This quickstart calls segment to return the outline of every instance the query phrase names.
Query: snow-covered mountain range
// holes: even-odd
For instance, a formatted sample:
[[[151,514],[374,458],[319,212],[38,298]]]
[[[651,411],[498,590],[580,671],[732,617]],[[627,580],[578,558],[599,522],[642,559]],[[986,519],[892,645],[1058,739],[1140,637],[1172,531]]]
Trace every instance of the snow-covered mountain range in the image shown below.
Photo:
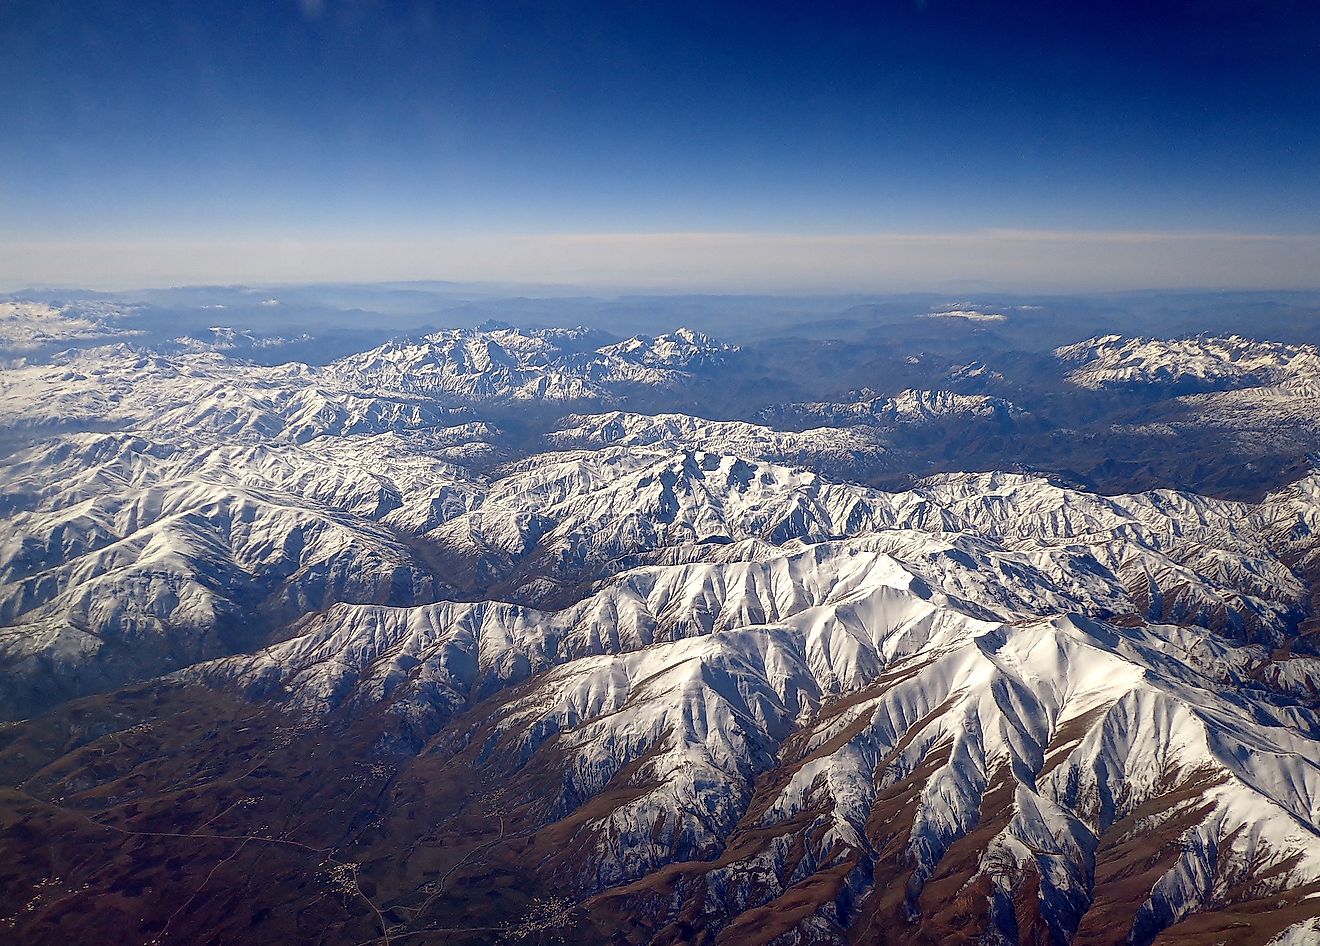
[[[1070,471],[922,470],[920,444],[1038,436],[1053,405],[1024,383],[1002,395],[906,387],[886,393],[843,386],[736,410],[757,389],[751,353],[689,330],[617,341],[595,331],[485,326],[397,341],[323,365],[253,366],[219,352],[96,346],[14,366],[0,375],[0,418],[14,447],[0,462],[0,698],[4,817],[20,839],[60,830],[97,855],[40,863],[20,841],[1,876],[19,895],[7,922],[37,942],[56,908],[49,885],[105,886],[174,937],[211,874],[242,868],[263,887],[225,908],[233,941],[256,941],[280,913],[262,897],[337,917],[326,942],[391,942],[437,934],[480,943],[511,935],[489,912],[585,943],[1287,944],[1308,942],[1320,917],[1320,656],[1313,641],[1315,580],[1320,571],[1320,471],[1242,502],[1180,487],[1105,494],[1078,486]],[[1103,337],[1058,349],[1058,386],[1098,399],[1112,388],[1173,385],[1158,409],[1232,415],[1224,399],[1309,394],[1319,359],[1311,347],[1207,338],[1166,341]],[[198,878],[174,870],[169,838],[191,839],[205,863]],[[867,485],[903,471],[903,487]]]
[[[690,379],[692,370],[722,365],[737,349],[685,328],[654,338],[638,336],[615,344],[601,344],[600,334],[584,329],[552,329],[524,332],[511,327],[491,327],[487,329],[441,331],[414,341],[394,342],[337,362],[328,373],[350,385],[468,403],[495,400],[570,402],[594,399],[611,400],[630,389],[673,387]]]
[[[1312,345],[1254,341],[1239,336],[1221,337],[1198,336],[1170,340],[1108,336],[1060,348],[1055,353],[1069,368],[1068,379],[1082,388],[1097,390],[1166,391],[1177,395],[1152,415],[1125,426],[1135,435],[1163,439],[1173,435],[1192,443],[1211,432],[1220,434],[1250,452],[1269,446],[1279,450],[1301,447],[1312,453],[1320,452],[1320,350]]]
[[[1187,389],[1211,390],[1282,385],[1313,387],[1320,378],[1320,351],[1314,345],[1295,345],[1257,341],[1238,336],[1222,337],[1197,336],[1177,339],[1129,338],[1112,334],[1057,348],[1056,356],[1073,366],[1068,377],[1081,387],[1096,388],[1125,385],[1182,385]]]
[[[990,420],[1005,420],[1021,414],[1021,409],[1006,399],[982,395],[965,395],[946,390],[919,390],[907,389],[892,397],[872,396],[845,402],[815,402],[779,405],[767,409],[761,413],[768,420],[789,420],[797,423],[842,426],[861,424],[889,426],[926,423],[944,418]]]

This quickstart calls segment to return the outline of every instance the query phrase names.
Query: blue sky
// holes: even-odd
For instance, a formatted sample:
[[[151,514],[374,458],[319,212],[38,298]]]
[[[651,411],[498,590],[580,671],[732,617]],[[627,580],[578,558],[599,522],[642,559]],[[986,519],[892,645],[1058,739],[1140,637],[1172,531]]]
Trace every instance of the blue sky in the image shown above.
[[[933,288],[942,278],[1055,288],[1166,285],[1317,285],[1320,244],[1320,4],[1293,2],[1019,2],[723,3],[653,2],[551,3],[296,0],[222,3],[145,0],[129,4],[7,0],[0,16],[0,284],[355,278],[531,279],[710,288]],[[1151,267],[1150,246],[1161,247],[1167,268]]]

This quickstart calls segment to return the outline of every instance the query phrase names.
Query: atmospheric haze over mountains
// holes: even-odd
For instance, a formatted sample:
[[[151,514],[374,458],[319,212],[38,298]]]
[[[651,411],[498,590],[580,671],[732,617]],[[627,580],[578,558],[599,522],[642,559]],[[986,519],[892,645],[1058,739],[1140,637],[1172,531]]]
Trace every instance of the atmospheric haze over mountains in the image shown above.
[[[1320,934],[1320,654],[1313,631],[1320,542],[1320,295],[1149,293],[1082,297],[501,295],[498,289],[446,283],[18,293],[1,302],[0,762],[4,925],[21,942],[894,943],[1309,944]]]

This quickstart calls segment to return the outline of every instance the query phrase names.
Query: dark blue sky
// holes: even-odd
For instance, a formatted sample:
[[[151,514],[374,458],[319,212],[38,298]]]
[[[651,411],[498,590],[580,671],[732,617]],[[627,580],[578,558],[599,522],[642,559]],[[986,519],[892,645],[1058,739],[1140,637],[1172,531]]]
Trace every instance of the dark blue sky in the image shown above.
[[[419,240],[585,233],[962,234],[1000,227],[1014,230],[1313,235],[1320,225],[1320,3],[1265,0],[1125,3],[938,0],[863,3],[415,2],[14,2],[0,4],[0,240],[34,240],[55,249],[81,241],[223,239],[231,244],[409,234]]]

